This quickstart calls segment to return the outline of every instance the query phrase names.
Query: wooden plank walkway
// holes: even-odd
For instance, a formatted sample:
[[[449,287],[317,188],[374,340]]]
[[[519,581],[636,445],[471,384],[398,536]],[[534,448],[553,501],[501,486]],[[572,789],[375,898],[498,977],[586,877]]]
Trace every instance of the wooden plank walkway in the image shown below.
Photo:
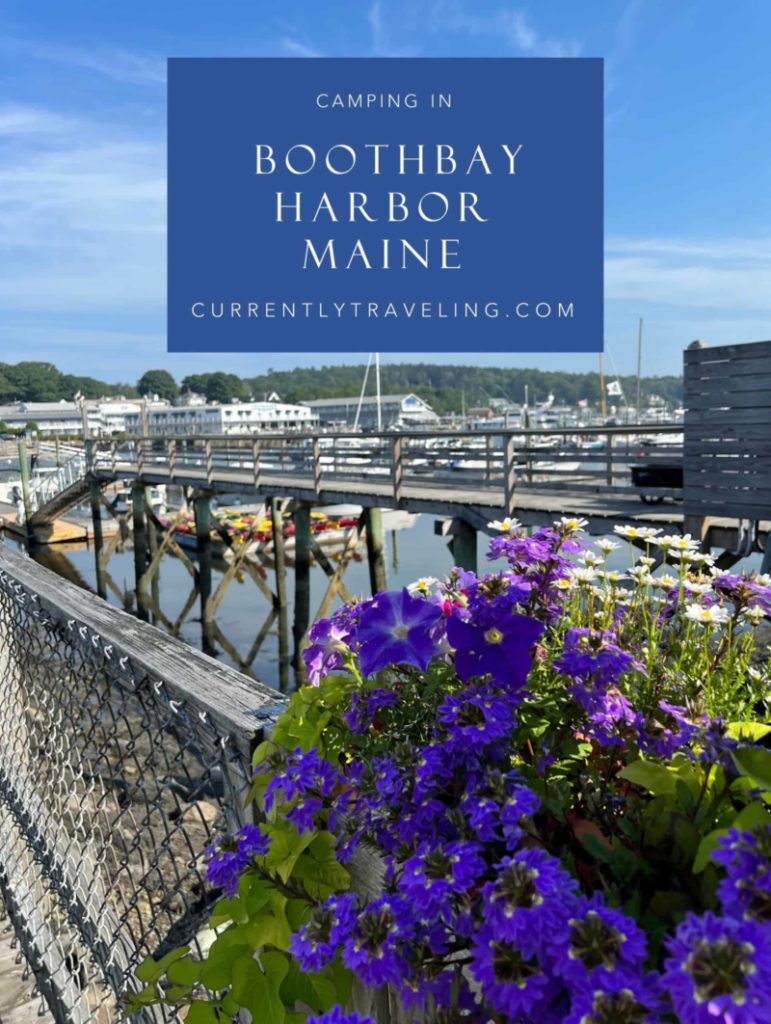
[[[97,467],[93,473],[98,480],[137,479],[145,485],[174,484],[218,492],[227,491],[256,495],[261,498],[286,497],[321,505],[353,503],[366,507],[400,508],[406,511],[445,517],[474,518],[481,521],[499,517],[503,507],[503,485],[501,481],[485,484],[475,480],[468,483],[427,479],[419,483],[411,482],[404,484],[400,501],[395,499],[391,482],[387,476],[360,476],[356,479],[338,478],[325,474],[317,491],[311,475],[261,473],[256,487],[251,470],[218,469],[210,480],[204,468],[180,467],[172,474],[168,466],[158,463],[147,464],[140,474],[133,463],[117,463],[115,468]],[[568,484],[551,490],[540,489],[528,490],[524,483],[515,493],[514,514],[526,525],[544,525],[561,515],[576,515],[587,518],[590,532],[607,532],[612,523],[621,521],[677,529],[683,525],[682,507],[673,502],[647,506],[630,487],[625,495],[621,488],[610,494],[599,488],[596,494],[585,491],[572,495]]]

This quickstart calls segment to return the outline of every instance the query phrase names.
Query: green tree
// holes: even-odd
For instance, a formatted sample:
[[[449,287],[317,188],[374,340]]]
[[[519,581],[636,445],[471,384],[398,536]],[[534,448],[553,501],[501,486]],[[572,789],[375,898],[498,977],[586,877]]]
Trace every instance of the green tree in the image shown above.
[[[10,382],[13,393],[13,397],[21,401],[57,401],[64,397],[62,390],[62,376],[59,370],[53,365],[49,363],[36,361],[24,361],[6,367],[6,374]]]
[[[157,395],[161,398],[170,400],[178,395],[178,387],[173,377],[166,369],[153,369],[145,372],[137,383],[137,390],[141,396],[152,395]]]
[[[228,403],[234,399],[241,400],[248,400],[251,396],[251,389],[248,384],[236,375],[217,371],[209,375],[206,383],[205,392],[207,400],[211,402]]]

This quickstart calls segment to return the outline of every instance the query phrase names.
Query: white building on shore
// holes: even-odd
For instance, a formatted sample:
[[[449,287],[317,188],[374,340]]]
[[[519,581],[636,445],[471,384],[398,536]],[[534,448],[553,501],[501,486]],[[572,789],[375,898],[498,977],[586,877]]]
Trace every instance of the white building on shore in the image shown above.
[[[314,430],[319,424],[318,415],[305,405],[295,405],[272,401],[220,404],[194,404],[177,406],[164,402],[148,402],[146,411],[149,433],[158,435],[173,434],[185,435],[204,434],[249,434],[254,432]],[[0,421],[11,431],[24,430],[29,422],[35,424],[39,435],[45,437],[82,437],[84,414],[87,419],[89,436],[94,437],[108,437],[126,434],[141,434],[144,403],[140,400],[88,400],[84,406],[73,401],[47,402],[21,402],[0,406]]]
[[[151,435],[197,435],[248,434],[267,431],[278,432],[312,430],[318,426],[319,416],[307,406],[275,402],[238,402],[226,404],[171,406],[149,406],[147,413],[148,428]],[[139,434],[141,430],[141,409],[126,416],[126,430],[130,433]]]
[[[380,422],[383,429],[390,429],[395,427],[406,428],[413,426],[435,426],[438,422],[438,415],[423,399],[412,393],[382,395],[379,400],[374,395],[361,399],[357,396],[352,397],[311,400],[304,403],[317,415],[322,426],[352,427],[357,417],[357,411],[361,405],[358,417],[358,427],[369,430],[378,429],[378,400],[380,405]]]

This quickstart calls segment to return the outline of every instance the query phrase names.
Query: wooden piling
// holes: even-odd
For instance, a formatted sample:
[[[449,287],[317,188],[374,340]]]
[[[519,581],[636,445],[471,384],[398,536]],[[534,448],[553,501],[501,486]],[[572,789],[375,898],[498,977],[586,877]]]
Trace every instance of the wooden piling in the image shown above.
[[[211,525],[211,500],[208,494],[194,496],[193,502],[198,563],[198,586],[200,602],[201,620],[204,624],[210,622],[212,617],[211,606],[212,576]]]
[[[102,507],[100,486],[96,480],[91,480],[90,487],[90,506],[92,518],[96,580],[98,595],[105,600],[107,590],[105,573],[103,565],[103,554],[104,544],[101,511]]]
[[[366,508],[364,512],[364,524],[366,535],[369,574],[371,591],[373,595],[380,591],[387,589],[387,572],[382,522],[382,510],[378,508]]]
[[[149,599],[144,586],[143,579],[147,566],[147,532],[146,527],[144,487],[135,484],[131,490],[134,564],[138,615],[146,621],[149,619],[148,610]]]
[[[288,614],[286,574],[285,541],[283,531],[284,526],[281,499],[271,496],[269,503],[273,544],[273,554],[275,570],[275,600],[274,605],[278,613],[278,633],[279,687],[282,692],[286,692],[289,684],[289,672],[290,662],[288,632]]]
[[[20,479],[24,512],[25,526],[25,530],[28,542],[33,540],[33,529],[31,524],[32,508],[30,489],[28,452],[27,451],[26,440],[20,439],[18,443],[18,455],[20,471]]]
[[[311,548],[310,505],[299,505],[293,513],[295,529],[295,590],[293,636],[294,644],[293,664],[297,686],[303,685],[306,680],[305,665],[302,656],[302,647],[310,622],[310,566]]]

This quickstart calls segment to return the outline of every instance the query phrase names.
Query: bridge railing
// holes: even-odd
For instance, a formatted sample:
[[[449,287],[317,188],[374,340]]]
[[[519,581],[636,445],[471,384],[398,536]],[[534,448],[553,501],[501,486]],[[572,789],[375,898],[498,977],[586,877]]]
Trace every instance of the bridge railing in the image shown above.
[[[682,426],[669,424],[645,426],[524,430],[430,431],[385,432],[362,435],[349,433],[222,435],[186,437],[145,437],[127,441],[93,440],[88,442],[90,463],[96,470],[144,475],[167,473],[172,480],[261,485],[284,477],[307,482],[317,494],[323,487],[344,481],[369,481],[371,489],[384,488],[397,499],[406,487],[421,487],[429,480],[444,482],[456,490],[476,491],[481,487],[500,491],[503,505],[516,489],[569,489],[571,493],[629,490],[632,485],[632,467],[645,471],[678,464],[682,457]],[[638,473],[638,479],[649,480],[639,489],[654,498],[679,494],[677,483],[661,482],[661,473]]]
[[[30,479],[30,494],[33,510],[40,509],[47,502],[76,481],[82,479],[86,471],[85,451],[81,450],[69,455],[61,466],[44,471],[39,469]]]
[[[221,829],[240,824],[251,750],[280,709],[276,694],[70,584],[0,542],[0,896],[36,982],[57,1024],[102,1024],[126,1020],[120,1001],[134,987],[133,972],[140,961],[179,945],[200,942],[213,894],[204,884],[204,848]],[[138,1024],[176,1019],[166,1011],[146,1009],[133,1018]]]

